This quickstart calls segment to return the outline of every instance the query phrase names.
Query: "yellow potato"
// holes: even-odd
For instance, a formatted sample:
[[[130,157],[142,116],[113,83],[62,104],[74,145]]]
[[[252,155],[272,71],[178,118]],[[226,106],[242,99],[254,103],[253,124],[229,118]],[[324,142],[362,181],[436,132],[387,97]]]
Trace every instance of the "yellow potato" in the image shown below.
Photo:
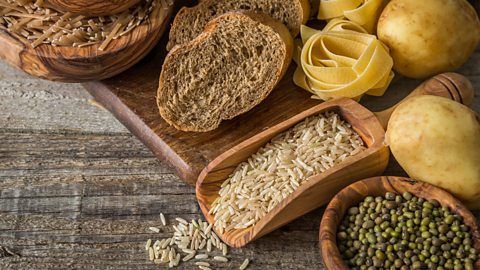
[[[400,104],[393,113],[389,122],[386,135],[392,153],[398,162],[411,178],[423,181],[444,188],[466,203],[468,207],[476,209],[480,208],[480,125],[478,116],[466,106],[443,97],[431,96],[418,96],[410,99]]]
[[[390,53],[394,61],[394,70],[405,76],[415,78],[424,78],[444,72],[453,70],[461,66],[469,57],[480,42],[480,21],[474,8],[465,0],[392,0],[384,9],[379,19],[377,30],[378,38],[390,48]]]

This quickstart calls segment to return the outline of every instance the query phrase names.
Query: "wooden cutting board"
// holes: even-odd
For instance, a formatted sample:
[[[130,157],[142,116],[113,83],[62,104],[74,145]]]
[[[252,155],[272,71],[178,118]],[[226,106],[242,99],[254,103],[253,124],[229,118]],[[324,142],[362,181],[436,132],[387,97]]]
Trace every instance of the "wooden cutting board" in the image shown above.
[[[161,159],[166,161],[174,167],[180,177],[190,184],[195,184],[198,176],[202,169],[212,160],[219,155],[237,144],[269,127],[287,119],[319,103],[319,101],[311,99],[309,93],[294,85],[292,78],[295,67],[293,63],[286,75],[269,97],[252,110],[232,120],[224,121],[218,129],[205,133],[182,132],[168,125],[160,116],[156,104],[156,94],[161,67],[166,53],[165,47],[168,37],[166,33],[155,49],[144,59],[134,67],[115,77],[101,81],[84,83],[83,85],[94,98],[109,110],[135,135]],[[361,103],[371,110],[378,110],[395,103],[408,93],[418,82],[397,77],[389,91],[388,96],[374,98],[366,97]]]

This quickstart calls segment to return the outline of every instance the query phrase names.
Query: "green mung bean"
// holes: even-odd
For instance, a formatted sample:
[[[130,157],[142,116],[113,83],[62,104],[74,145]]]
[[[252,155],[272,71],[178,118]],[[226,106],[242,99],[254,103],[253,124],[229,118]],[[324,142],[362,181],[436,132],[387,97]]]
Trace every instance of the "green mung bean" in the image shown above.
[[[438,201],[419,198],[408,192],[401,194],[389,192],[383,197],[378,197],[369,196],[356,206],[349,208],[342,222],[338,227],[337,238],[338,247],[347,265],[353,270],[370,269],[473,269],[477,258],[477,252],[474,247],[469,227],[463,223],[462,217],[454,213],[446,207],[442,207]]]

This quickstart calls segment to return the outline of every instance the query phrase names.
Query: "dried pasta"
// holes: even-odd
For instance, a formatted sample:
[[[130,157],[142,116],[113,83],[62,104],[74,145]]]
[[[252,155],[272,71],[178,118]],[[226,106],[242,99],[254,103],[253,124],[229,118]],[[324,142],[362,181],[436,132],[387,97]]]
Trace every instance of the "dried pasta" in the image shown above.
[[[393,61],[386,46],[373,35],[369,34],[360,25],[344,20],[334,19],[321,31],[304,26],[300,29],[303,46],[298,45],[296,55],[297,69],[294,74],[294,83],[313,94],[315,98],[326,100],[337,97],[347,97],[359,100],[364,94],[379,96],[383,95],[394,76],[392,71]]]

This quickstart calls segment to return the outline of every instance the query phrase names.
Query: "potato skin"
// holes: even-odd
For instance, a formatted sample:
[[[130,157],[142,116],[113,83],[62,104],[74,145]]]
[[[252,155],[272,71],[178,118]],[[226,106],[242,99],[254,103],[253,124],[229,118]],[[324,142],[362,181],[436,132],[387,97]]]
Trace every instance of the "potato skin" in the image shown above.
[[[472,110],[461,104],[442,97],[432,96],[418,96],[410,99],[400,104],[393,113],[389,122],[386,135],[392,153],[398,162],[411,178],[423,181],[444,188],[466,203],[467,207],[475,209],[480,209],[480,125],[478,117]]]
[[[453,70],[461,66],[468,59],[480,42],[480,21],[474,8],[465,0],[392,0],[384,9],[379,19],[377,30],[377,37],[391,49],[391,55],[394,60],[394,70],[405,76],[413,78],[426,78],[444,72]]]

